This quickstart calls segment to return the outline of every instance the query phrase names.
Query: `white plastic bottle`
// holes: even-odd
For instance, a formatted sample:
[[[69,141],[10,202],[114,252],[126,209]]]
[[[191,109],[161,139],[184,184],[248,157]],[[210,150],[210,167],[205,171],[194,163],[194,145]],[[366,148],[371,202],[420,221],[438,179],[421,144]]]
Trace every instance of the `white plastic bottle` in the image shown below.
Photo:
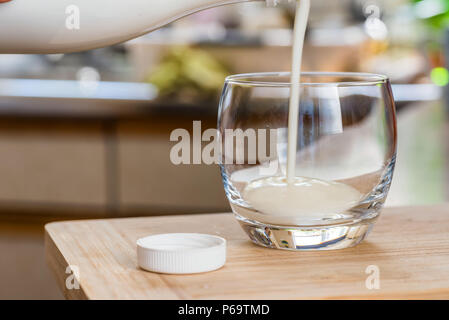
[[[13,1],[0,4],[0,53],[63,53],[97,48],[125,41],[147,33],[186,15],[208,8],[222,5],[256,0],[11,0]],[[265,1],[269,4],[275,4],[278,0],[258,0]]]

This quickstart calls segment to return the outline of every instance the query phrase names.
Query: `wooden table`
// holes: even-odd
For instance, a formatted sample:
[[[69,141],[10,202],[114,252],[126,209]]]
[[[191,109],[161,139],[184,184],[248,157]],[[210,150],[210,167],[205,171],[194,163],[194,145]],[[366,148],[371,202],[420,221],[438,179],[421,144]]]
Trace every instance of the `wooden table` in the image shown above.
[[[215,214],[76,221],[51,223],[46,226],[46,250],[47,260],[67,298],[74,299],[273,299],[356,299],[373,298],[377,299],[416,298],[449,298],[449,205],[426,207],[401,207],[385,209],[369,238],[357,247],[335,251],[292,252],[262,248],[251,243],[231,214]],[[207,273],[191,275],[169,275],[150,273],[138,268],[136,262],[136,239],[147,235],[168,232],[196,232],[217,234],[228,239],[228,256],[226,265],[219,270]],[[380,288],[376,289],[374,279],[378,270]],[[79,272],[76,277],[67,270],[68,265]]]

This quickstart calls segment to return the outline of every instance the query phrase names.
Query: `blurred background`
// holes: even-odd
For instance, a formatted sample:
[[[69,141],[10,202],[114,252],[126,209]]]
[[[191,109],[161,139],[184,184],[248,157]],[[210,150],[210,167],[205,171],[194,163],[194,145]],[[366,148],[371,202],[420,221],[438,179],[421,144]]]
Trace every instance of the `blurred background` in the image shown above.
[[[0,261],[0,299],[61,299],[62,295],[45,263],[43,232],[44,223],[57,220],[229,211],[218,167],[205,165],[174,166],[169,160],[169,152],[174,143],[169,141],[170,132],[178,127],[192,131],[192,120],[202,120],[202,130],[216,127],[218,99],[224,79],[228,74],[263,71],[290,71],[294,5],[268,8],[262,3],[243,3],[206,10],[182,19],[146,36],[115,46],[78,53],[50,55],[0,55],[0,247],[3,257]],[[435,204],[446,201],[449,196],[447,120],[449,70],[449,0],[312,0],[311,18],[306,38],[303,68],[307,71],[360,71],[386,74],[391,78],[398,114],[398,162],[387,206]]]

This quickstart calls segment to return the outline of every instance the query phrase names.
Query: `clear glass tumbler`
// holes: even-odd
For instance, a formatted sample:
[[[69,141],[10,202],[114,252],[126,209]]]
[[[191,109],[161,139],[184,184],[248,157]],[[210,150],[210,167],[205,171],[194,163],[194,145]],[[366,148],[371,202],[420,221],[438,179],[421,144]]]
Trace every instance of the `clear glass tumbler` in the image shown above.
[[[293,250],[308,250],[339,249],[356,245],[365,238],[372,228],[386,199],[391,182],[396,156],[396,123],[395,108],[389,81],[385,76],[362,73],[303,73],[301,77],[301,93],[299,109],[294,177],[286,178],[290,81],[290,73],[256,73],[230,76],[226,79],[221,98],[218,119],[219,162],[226,194],[237,220],[253,242],[266,247]]]

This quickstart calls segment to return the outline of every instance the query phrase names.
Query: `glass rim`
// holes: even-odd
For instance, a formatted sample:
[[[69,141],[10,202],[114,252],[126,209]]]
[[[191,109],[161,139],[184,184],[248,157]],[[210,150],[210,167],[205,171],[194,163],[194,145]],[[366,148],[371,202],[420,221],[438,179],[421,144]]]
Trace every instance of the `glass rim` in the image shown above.
[[[380,74],[356,72],[301,72],[301,79],[300,86],[369,86],[388,83],[389,79],[388,77]],[[290,77],[291,72],[258,72],[254,73],[244,73],[231,75],[225,78],[225,83],[250,86],[275,87],[290,87],[291,83],[290,81],[286,82],[261,80],[261,78],[270,78]],[[313,77],[339,77],[352,78],[352,80],[344,81],[307,82],[302,82],[302,76]]]

